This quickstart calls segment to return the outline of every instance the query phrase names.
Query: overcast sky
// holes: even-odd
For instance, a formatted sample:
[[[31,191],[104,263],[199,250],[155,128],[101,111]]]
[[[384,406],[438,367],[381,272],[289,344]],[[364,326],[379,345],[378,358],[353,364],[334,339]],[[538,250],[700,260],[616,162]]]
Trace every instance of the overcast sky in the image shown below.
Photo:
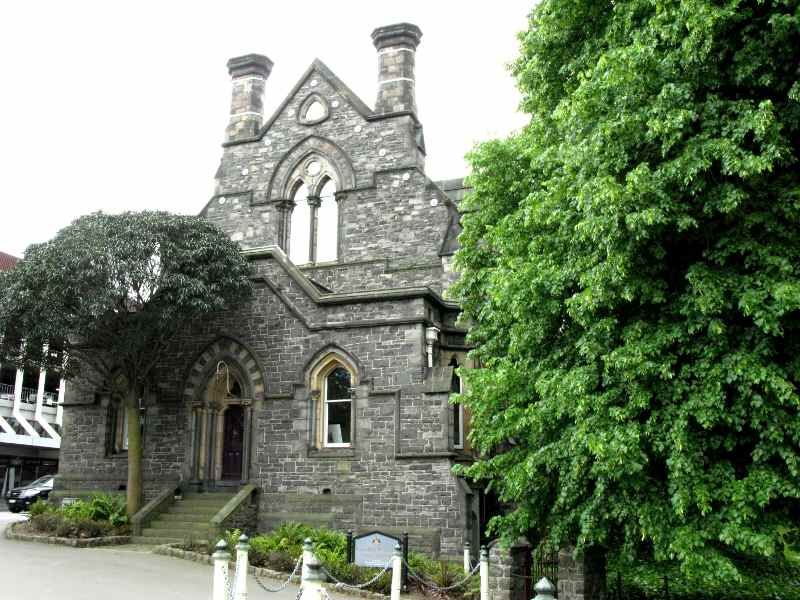
[[[417,103],[426,138],[428,175],[437,180],[465,175],[464,155],[478,141],[509,134],[526,123],[517,109],[519,96],[506,66],[517,54],[516,33],[524,29],[533,0],[283,1],[279,2],[79,1],[30,2],[3,2],[0,8],[0,206],[0,250],[20,256],[29,243],[45,241],[78,216],[94,211],[157,209],[197,214],[211,195],[230,103],[230,81],[225,65],[229,57],[253,52],[268,55],[275,64],[266,86],[265,114],[273,111],[316,56],[322,60],[371,107],[376,96],[377,58],[369,33],[376,27],[404,20],[418,25],[424,34],[417,55]]]

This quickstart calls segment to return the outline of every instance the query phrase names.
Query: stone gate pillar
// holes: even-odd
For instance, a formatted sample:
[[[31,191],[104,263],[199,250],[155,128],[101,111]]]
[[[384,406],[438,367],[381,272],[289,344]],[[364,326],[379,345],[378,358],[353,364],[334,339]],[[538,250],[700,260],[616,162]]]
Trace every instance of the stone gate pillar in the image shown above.
[[[597,548],[588,548],[580,559],[574,558],[574,548],[567,548],[559,551],[558,578],[558,600],[604,600],[606,587],[606,556],[604,550]]]

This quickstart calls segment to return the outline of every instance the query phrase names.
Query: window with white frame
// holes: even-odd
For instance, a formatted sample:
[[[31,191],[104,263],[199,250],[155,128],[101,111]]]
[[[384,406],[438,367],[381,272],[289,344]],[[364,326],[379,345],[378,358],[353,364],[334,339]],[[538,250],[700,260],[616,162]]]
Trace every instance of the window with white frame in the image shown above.
[[[347,447],[351,445],[352,437],[352,401],[350,393],[351,383],[351,375],[345,368],[338,366],[331,371],[325,376],[322,388],[323,414],[323,433],[324,447]]]

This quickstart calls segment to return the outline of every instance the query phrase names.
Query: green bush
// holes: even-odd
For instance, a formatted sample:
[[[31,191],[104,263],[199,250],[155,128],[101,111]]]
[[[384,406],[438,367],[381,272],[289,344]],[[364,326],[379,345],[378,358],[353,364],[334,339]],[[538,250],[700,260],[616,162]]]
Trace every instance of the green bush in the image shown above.
[[[64,518],[60,513],[53,511],[49,511],[33,515],[32,513],[30,520],[30,525],[35,531],[45,533],[54,533]]]
[[[661,562],[615,558],[609,561],[608,580],[610,588],[617,588],[621,582],[624,597],[634,599],[660,598],[665,596],[665,578],[668,583],[669,597],[673,600],[800,600],[800,567],[779,557],[768,558],[739,556],[732,557],[742,577],[742,581],[729,581],[722,583],[691,583],[681,573],[677,563]]]
[[[56,507],[45,500],[39,498],[29,507],[29,512],[32,517],[42,514],[55,511]]]
[[[95,493],[87,500],[78,500],[66,506],[60,507],[38,500],[31,507],[30,525],[35,531],[59,537],[84,538],[105,536],[111,534],[126,534],[129,530],[124,499],[120,497],[102,493]]]
[[[370,580],[377,575],[380,569],[357,566],[346,561],[346,545],[345,552],[339,554],[334,551],[323,548],[315,548],[315,553],[326,569],[336,580],[355,585],[363,583]],[[385,573],[373,584],[368,589],[385,594],[391,593],[391,570]]]

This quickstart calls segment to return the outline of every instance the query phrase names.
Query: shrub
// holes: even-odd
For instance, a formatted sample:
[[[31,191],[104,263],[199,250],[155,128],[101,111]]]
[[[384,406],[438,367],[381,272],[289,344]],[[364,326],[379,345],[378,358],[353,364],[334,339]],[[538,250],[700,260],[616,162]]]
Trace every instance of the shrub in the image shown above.
[[[369,581],[379,573],[380,569],[357,566],[347,562],[345,556],[346,552],[338,553],[329,549],[315,547],[315,553],[330,574],[337,580],[350,584],[360,584]],[[391,587],[391,569],[382,575],[376,582],[369,586],[370,590],[385,594],[389,594]]]
[[[635,599],[644,599],[666,596],[665,578],[668,582],[669,597],[676,600],[800,600],[800,567],[777,556],[772,558],[736,556],[731,556],[741,576],[741,581],[707,583],[699,587],[682,576],[677,562],[659,562],[651,560],[632,560],[613,556],[609,562],[609,584],[616,594],[621,583],[624,597]]]
[[[90,519],[93,512],[89,503],[83,500],[78,499],[68,505],[61,507],[59,510],[67,520]]]
[[[128,523],[125,500],[122,496],[103,493],[97,493],[92,495],[88,503],[89,505],[90,518],[96,521],[106,521],[113,527],[119,527]]]
[[[30,506],[29,511],[31,517],[55,511],[56,507],[45,500],[39,498]]]
[[[125,503],[123,498],[109,494],[95,493],[87,500],[78,500],[66,506],[60,507],[38,500],[31,507],[31,526],[35,531],[61,537],[75,537],[84,538],[104,536],[111,533],[124,534],[129,530],[128,519],[125,513]]]
[[[38,532],[49,533],[54,533],[60,524],[64,519],[63,515],[55,511],[50,511],[30,516],[30,524],[33,529]]]

